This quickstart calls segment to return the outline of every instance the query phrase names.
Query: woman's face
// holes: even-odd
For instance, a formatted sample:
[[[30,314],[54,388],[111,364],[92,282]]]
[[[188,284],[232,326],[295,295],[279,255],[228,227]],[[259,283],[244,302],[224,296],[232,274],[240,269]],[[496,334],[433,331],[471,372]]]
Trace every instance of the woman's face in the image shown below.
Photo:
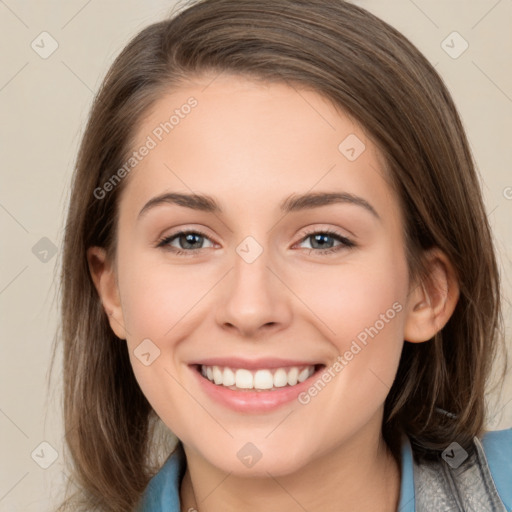
[[[116,265],[120,309],[112,314],[111,325],[120,337],[126,338],[133,370],[141,388],[158,415],[186,446],[223,471],[244,474],[287,474],[341,446],[380,435],[384,402],[394,379],[403,345],[409,290],[401,214],[375,146],[360,127],[314,92],[223,75],[184,86],[160,99],[138,129],[136,162],[120,199]]]

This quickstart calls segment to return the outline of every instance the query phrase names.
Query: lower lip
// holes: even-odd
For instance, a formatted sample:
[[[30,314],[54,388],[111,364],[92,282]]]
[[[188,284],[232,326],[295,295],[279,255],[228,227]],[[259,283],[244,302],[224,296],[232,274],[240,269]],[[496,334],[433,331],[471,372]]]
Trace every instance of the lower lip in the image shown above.
[[[193,367],[192,370],[198,380],[201,387],[207,395],[217,402],[234,410],[240,412],[255,412],[255,413],[272,411],[280,407],[297,399],[298,395],[302,392],[306,390],[322,371],[324,367],[321,367],[306,380],[293,386],[287,386],[271,391],[264,391],[246,390],[236,391],[220,385],[217,385],[202,376],[197,367]]]

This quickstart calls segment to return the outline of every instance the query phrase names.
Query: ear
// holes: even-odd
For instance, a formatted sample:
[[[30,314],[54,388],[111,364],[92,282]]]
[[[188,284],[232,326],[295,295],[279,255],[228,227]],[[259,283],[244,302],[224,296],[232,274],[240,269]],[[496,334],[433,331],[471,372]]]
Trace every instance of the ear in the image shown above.
[[[98,247],[90,247],[87,251],[87,259],[91,276],[105,311],[107,313],[110,325],[116,336],[121,339],[126,339],[126,333],[119,293],[114,266],[108,257],[105,249]]]
[[[409,295],[407,316],[404,331],[404,339],[409,342],[418,343],[430,340],[433,336],[443,328],[450,318],[457,304],[460,292],[456,273],[453,266],[445,254],[438,247],[428,251],[426,255],[429,271],[429,275],[426,281],[414,285]]]

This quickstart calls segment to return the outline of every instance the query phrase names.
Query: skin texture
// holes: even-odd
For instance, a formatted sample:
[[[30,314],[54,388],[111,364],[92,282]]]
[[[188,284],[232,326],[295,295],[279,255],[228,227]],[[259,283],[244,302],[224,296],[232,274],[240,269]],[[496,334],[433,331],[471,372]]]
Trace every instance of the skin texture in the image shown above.
[[[126,341],[137,382],[160,417],[184,444],[188,467],[181,489],[182,511],[192,506],[201,511],[262,510],[356,511],[365,510],[396,511],[399,499],[400,468],[385,446],[381,432],[384,402],[395,376],[404,342],[426,342],[446,324],[456,305],[459,292],[450,263],[439,250],[430,253],[432,283],[421,287],[408,281],[402,217],[397,200],[387,182],[384,163],[374,144],[357,124],[315,92],[224,75],[199,79],[160,98],[137,131],[137,148],[172,111],[194,96],[199,104],[131,171],[121,197],[115,261],[109,261],[101,247],[88,250],[91,273],[115,334]],[[378,320],[396,302],[402,308],[307,406],[294,401],[268,413],[239,413],[214,401],[203,392],[189,363],[206,357],[280,358],[319,362],[329,367],[348,350],[358,334]],[[278,203],[296,193],[345,191],[363,197],[378,213],[379,219],[361,207],[349,204],[333,204],[300,212],[280,213]],[[158,205],[138,217],[140,210],[152,198],[166,192],[209,194],[221,205],[223,213],[202,212],[171,204]],[[163,238],[188,229],[206,233],[191,250],[179,236],[167,244],[189,253],[180,256],[157,244]],[[337,252],[324,254],[307,231],[319,233],[334,230],[357,245],[345,248],[337,238],[328,238],[326,247],[340,246]],[[355,134],[367,147],[355,161],[349,161],[337,147],[349,134]],[[147,367],[133,353],[143,339],[151,339],[161,354]],[[254,238],[264,251],[249,264],[235,250],[248,235]],[[242,464],[236,453],[249,441],[263,454],[251,469]]]

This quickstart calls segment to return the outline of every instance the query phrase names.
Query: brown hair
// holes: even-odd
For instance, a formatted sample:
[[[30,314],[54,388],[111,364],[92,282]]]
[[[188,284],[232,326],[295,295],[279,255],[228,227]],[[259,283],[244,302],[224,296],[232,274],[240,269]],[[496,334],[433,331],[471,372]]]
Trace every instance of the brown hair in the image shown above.
[[[94,194],[123,164],[133,145],[136,128],[157,99],[165,92],[200,74],[227,72],[269,82],[279,82],[316,91],[357,120],[382,152],[403,213],[407,256],[411,278],[428,279],[424,251],[438,246],[454,265],[461,293],[455,311],[445,327],[426,343],[405,343],[396,377],[385,403],[383,435],[396,455],[401,432],[407,433],[417,451],[427,456],[455,441],[467,447],[474,436],[483,435],[485,412],[485,389],[503,328],[500,299],[500,281],[491,232],[481,194],[479,182],[463,127],[447,88],[424,56],[398,31],[365,10],[341,0],[199,0],[169,19],[144,28],[125,48],[109,70],[96,97],[77,158],[65,234],[62,270],[62,328],[66,441],[73,465],[73,479],[81,490],[59,510],[84,509],[122,511],[133,510],[149,480],[159,467],[151,458],[158,450],[154,428],[159,420],[135,380],[125,343],[115,338],[89,273],[85,250],[92,246],[102,246],[115,253],[117,203],[126,179],[100,200]]]

